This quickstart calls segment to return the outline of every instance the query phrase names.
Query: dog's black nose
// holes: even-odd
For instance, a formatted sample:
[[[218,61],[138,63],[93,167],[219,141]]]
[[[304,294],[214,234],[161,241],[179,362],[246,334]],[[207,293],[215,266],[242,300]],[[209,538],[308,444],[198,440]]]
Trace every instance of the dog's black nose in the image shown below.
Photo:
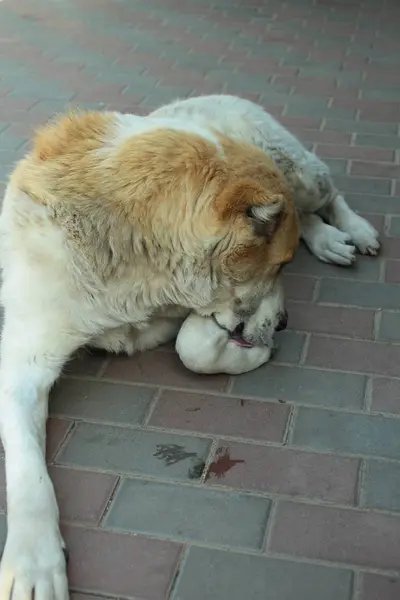
[[[286,329],[288,321],[288,314],[286,310],[284,312],[280,313],[279,320],[278,324],[276,328],[276,331],[282,331]]]

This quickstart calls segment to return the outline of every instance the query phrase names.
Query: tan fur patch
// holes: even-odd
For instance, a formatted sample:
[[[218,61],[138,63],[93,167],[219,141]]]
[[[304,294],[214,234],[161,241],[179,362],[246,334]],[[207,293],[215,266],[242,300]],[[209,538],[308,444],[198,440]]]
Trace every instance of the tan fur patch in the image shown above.
[[[171,129],[156,129],[118,141],[117,115],[113,113],[90,112],[69,114],[39,130],[35,137],[33,150],[15,169],[11,182],[37,202],[50,208],[56,223],[65,230],[69,242],[103,280],[142,257],[157,265],[160,271],[174,269],[190,260],[206,266],[211,257],[218,271],[235,281],[247,280],[266,272],[267,265],[276,265],[290,259],[298,242],[297,222],[290,193],[273,161],[257,148],[220,137],[223,155],[217,146],[195,134]],[[255,234],[248,216],[248,207],[273,203],[279,199],[284,203],[279,226],[269,239]]]

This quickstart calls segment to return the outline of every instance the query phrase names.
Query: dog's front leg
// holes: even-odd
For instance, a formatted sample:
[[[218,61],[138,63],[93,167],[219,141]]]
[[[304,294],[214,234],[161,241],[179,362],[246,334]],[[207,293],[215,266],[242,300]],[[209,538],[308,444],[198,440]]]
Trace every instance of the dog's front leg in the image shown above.
[[[53,487],[46,469],[45,456],[45,427],[48,409],[48,391],[59,374],[64,362],[81,342],[65,325],[63,318],[45,311],[33,318],[33,312],[28,310],[26,314],[16,313],[6,307],[5,320],[1,350],[0,379],[0,431],[5,451],[8,514],[7,518],[8,532],[0,568],[0,600],[65,600],[68,596],[68,591],[63,543],[58,524],[58,509]]]

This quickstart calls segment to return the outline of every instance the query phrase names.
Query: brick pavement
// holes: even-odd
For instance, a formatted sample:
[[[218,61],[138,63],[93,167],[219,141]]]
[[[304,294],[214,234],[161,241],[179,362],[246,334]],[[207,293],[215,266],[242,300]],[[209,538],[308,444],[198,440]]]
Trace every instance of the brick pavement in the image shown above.
[[[143,112],[175,97],[224,91],[241,94],[261,102],[328,162],[352,206],[370,218],[383,235],[383,253],[378,259],[360,258],[356,267],[348,270],[320,264],[302,248],[285,275],[290,312],[290,330],[280,335],[281,347],[274,361],[256,372],[235,378],[195,376],[184,370],[169,347],[129,359],[82,354],[68,367],[52,396],[48,458],[61,508],[63,528],[71,552],[70,579],[75,600],[112,597],[148,600],[397,600],[400,595],[400,44],[398,35],[400,8],[396,0],[145,0],[6,0],[0,4],[0,182],[24,151],[32,128],[69,103]],[[4,472],[0,479],[0,511],[5,507]],[[5,517],[0,513],[0,535],[4,537]]]

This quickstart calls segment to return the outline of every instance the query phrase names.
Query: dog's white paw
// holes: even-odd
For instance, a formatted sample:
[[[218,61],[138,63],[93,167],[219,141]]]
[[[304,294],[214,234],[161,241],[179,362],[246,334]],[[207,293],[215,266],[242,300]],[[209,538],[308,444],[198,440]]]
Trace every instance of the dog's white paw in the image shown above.
[[[355,261],[356,255],[356,248],[352,243],[352,239],[350,235],[327,224],[323,224],[311,239],[307,239],[307,244],[314,255],[323,262],[347,266],[351,265]]]
[[[378,239],[379,234],[371,224],[365,219],[356,214],[354,214],[347,219],[344,230],[349,234],[354,244],[361,254],[376,256],[381,248]]]
[[[68,585],[66,573],[66,562],[62,544],[62,539],[57,526],[52,523],[45,523],[41,520],[23,519],[9,529],[7,540],[1,561],[0,572],[0,600],[28,600],[33,598],[37,600],[68,600]]]

